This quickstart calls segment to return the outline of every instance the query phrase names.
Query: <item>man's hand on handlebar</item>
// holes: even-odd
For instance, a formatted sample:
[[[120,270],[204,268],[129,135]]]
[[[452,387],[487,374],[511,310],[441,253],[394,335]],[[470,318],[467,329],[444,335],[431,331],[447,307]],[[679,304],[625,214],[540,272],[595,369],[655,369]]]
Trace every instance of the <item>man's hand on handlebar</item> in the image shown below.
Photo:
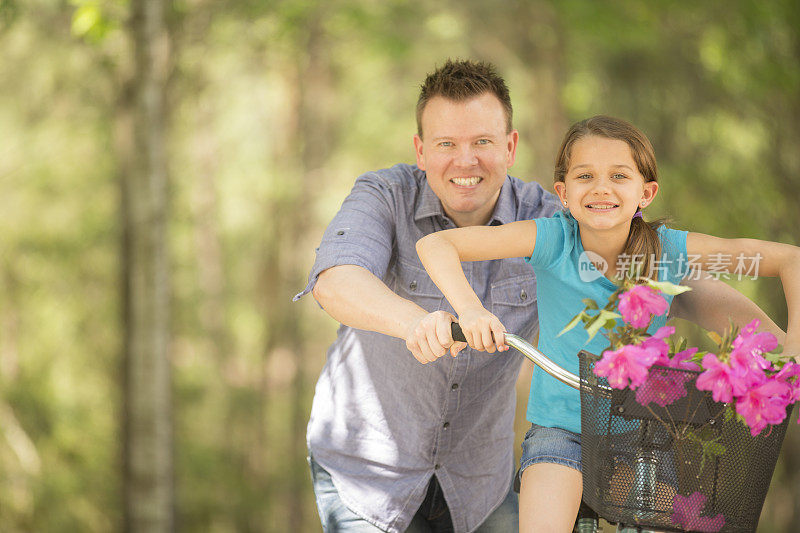
[[[509,346],[505,344],[505,328],[497,317],[481,306],[468,309],[460,313],[458,322],[470,347],[477,350],[493,353],[497,350],[501,352],[509,350]]]
[[[451,330],[451,323],[455,321],[455,317],[451,314],[444,311],[436,311],[422,317],[410,327],[406,339],[406,346],[420,363],[425,364],[432,362],[446,354],[449,348],[450,353],[454,357],[468,345],[463,342],[453,342]]]

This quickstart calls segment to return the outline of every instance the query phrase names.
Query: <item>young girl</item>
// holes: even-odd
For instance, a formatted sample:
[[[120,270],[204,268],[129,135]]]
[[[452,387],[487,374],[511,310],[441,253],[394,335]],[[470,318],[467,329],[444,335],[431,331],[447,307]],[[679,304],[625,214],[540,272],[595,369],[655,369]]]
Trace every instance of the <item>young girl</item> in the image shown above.
[[[642,275],[677,283],[695,267],[734,271],[740,261],[754,262],[758,275],[780,276],[790,312],[784,354],[800,355],[800,247],[749,239],[725,239],[666,228],[658,222],[646,223],[641,212],[654,201],[659,189],[654,149],[643,133],[625,121],[605,116],[596,116],[573,125],[566,134],[556,161],[554,188],[565,209],[551,218],[516,222],[500,226],[475,226],[436,232],[418,241],[416,249],[431,277],[453,306],[469,345],[477,350],[492,346],[503,352],[505,327],[482,305],[464,277],[460,262],[525,256],[536,272],[540,330],[539,349],[564,368],[578,374],[578,352],[583,349],[600,355],[608,342],[598,334],[590,343],[581,327],[557,336],[588,297],[603,303],[617,289],[613,280],[626,274],[632,262],[641,266]],[[532,424],[522,444],[520,510],[520,531],[571,531],[581,498],[580,409],[579,393],[535,367],[526,417]],[[666,323],[666,315],[654,317],[649,329],[651,334]]]

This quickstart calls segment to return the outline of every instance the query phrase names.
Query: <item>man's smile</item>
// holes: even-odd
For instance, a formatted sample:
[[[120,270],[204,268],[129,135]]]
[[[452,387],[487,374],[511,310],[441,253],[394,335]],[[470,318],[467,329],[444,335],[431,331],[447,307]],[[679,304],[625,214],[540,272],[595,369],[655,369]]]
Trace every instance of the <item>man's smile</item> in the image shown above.
[[[468,187],[477,185],[483,178],[476,176],[471,176],[467,177],[455,177],[450,179],[450,182],[458,186],[464,187]]]

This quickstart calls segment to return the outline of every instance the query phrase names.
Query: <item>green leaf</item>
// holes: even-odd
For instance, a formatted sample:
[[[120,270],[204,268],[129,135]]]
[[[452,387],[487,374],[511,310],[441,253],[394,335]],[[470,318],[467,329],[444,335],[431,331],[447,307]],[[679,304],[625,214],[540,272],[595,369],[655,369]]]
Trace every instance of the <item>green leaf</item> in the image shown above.
[[[690,358],[690,362],[691,361],[701,366],[702,366],[702,360],[705,355],[709,353],[709,352],[701,350],[697,352]]]
[[[680,337],[678,344],[676,353],[679,352],[686,350],[687,346],[687,339],[683,337]]]
[[[691,290],[691,288],[686,286],[673,284],[673,283],[665,281],[661,281],[659,282],[647,279],[647,285],[666,294],[675,296]]]
[[[726,447],[717,441],[721,438],[720,437],[712,438],[714,434],[709,428],[704,428],[699,435],[690,430],[687,434],[688,439],[701,447],[701,455],[700,472],[702,473],[707,459],[712,459],[724,454],[726,451]]]
[[[769,352],[765,352],[761,355],[771,362],[777,362],[781,361],[786,362],[792,358],[783,354],[783,345],[778,344],[775,349]]]
[[[707,331],[706,333],[709,338],[716,344],[721,347],[723,340],[721,336],[717,333],[713,331]]]
[[[784,364],[789,361],[791,357],[784,356],[781,352],[774,353],[776,352],[771,352],[769,353],[763,353],[762,356],[770,362],[776,364]]]
[[[605,309],[600,311],[598,316],[599,316],[607,320],[614,320],[622,318],[620,314],[612,311],[606,310]]]
[[[606,327],[608,330],[607,324],[611,323],[613,328],[614,320],[622,316],[618,314],[604,309],[597,314],[587,326],[586,329],[589,336],[587,342],[593,338],[602,327]]]
[[[574,316],[570,321],[561,331],[557,336],[558,337],[562,335],[568,331],[574,328],[582,318],[582,317],[586,316],[584,311],[581,312]]]
[[[589,342],[596,334],[602,326],[603,322],[598,319],[600,315],[596,315],[590,322],[586,324],[586,330],[588,334],[588,338],[586,342]]]
[[[726,451],[726,447],[722,444],[718,442],[712,442],[706,442],[706,453],[712,456],[718,456],[723,455]]]
[[[724,414],[724,421],[726,422],[730,421],[733,417],[735,413],[734,409],[733,404],[728,404]]]
[[[581,301],[583,302],[587,309],[594,310],[598,310],[599,308],[598,304],[592,299],[590,298],[586,298]]]

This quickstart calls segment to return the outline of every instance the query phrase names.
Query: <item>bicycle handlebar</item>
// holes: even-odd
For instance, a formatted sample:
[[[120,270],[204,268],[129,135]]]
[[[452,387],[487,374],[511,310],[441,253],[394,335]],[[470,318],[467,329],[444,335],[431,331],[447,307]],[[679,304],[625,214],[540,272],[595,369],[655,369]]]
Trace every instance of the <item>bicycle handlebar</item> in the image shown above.
[[[506,344],[517,350],[547,373],[567,385],[575,389],[580,389],[580,380],[578,376],[564,369],[552,361],[545,355],[521,337],[509,333],[505,333]],[[451,324],[452,337],[455,341],[466,342],[463,332],[460,326],[456,321]]]

